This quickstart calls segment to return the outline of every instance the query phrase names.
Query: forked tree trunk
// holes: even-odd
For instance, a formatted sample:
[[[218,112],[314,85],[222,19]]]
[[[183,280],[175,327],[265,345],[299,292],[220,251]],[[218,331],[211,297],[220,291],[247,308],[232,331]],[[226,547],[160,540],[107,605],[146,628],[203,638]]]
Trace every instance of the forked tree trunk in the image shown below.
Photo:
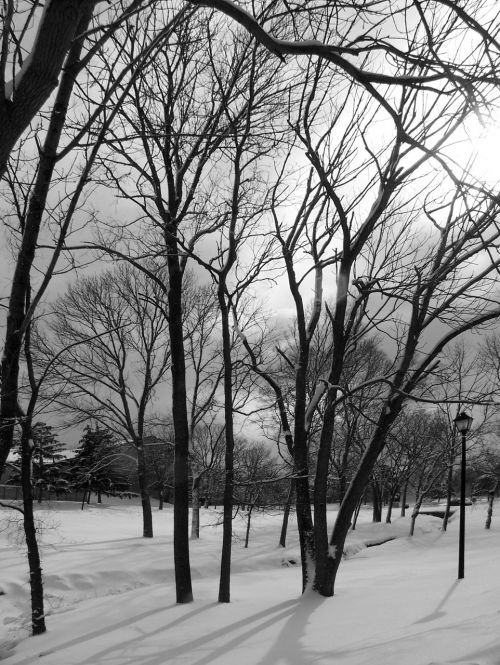
[[[358,504],[362,498],[366,487],[376,462],[385,444],[387,434],[391,426],[401,411],[402,400],[400,396],[391,396],[389,408],[385,407],[379,417],[378,422],[370,442],[361,460],[357,470],[350,484],[338,513],[330,540],[330,556],[332,564],[328,572],[328,577],[322,581],[322,587],[326,593],[321,594],[332,596],[334,592],[336,577],[341,561],[346,538],[351,524],[352,517]]]
[[[328,377],[329,387],[327,391],[316,465],[316,475],[314,485],[314,515],[315,569],[313,585],[314,590],[323,596],[328,597],[333,595],[333,581],[335,573],[336,559],[341,558],[344,542],[340,548],[328,541],[327,505],[328,473],[332,442],[334,437],[337,395],[345,357],[347,338],[345,332],[345,322],[351,261],[350,253],[346,252],[340,261],[338,271],[335,312],[332,320],[333,348],[330,371]],[[349,517],[349,525],[352,517],[352,511]],[[356,499],[353,509],[357,503]]]

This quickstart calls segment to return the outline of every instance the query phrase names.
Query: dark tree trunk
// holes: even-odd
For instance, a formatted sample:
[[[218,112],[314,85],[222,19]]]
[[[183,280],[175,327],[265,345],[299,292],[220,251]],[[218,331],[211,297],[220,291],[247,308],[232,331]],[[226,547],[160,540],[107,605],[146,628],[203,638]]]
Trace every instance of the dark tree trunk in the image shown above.
[[[447,475],[446,494],[446,502],[444,515],[443,517],[442,530],[446,531],[449,520],[451,503],[452,491],[453,466],[453,462],[450,462],[448,469]]]
[[[386,523],[390,524],[392,519],[392,513],[395,497],[395,493],[391,491],[389,498],[389,499],[386,516]]]
[[[355,530],[361,507],[363,502],[365,498],[365,492],[363,495],[358,502],[358,503],[355,509],[351,526],[351,530]]]
[[[380,523],[382,519],[382,499],[380,489],[376,481],[372,481],[371,485],[372,489],[372,496],[373,512],[372,521],[375,523]]]
[[[191,539],[199,539],[200,535],[200,500],[199,491],[201,478],[198,474],[193,477],[192,488],[192,497],[191,501],[192,505],[191,534]]]
[[[78,40],[72,45],[54,104],[54,108],[40,158],[37,176],[31,196],[13,277],[7,312],[5,339],[1,367],[0,410],[0,478],[12,444],[18,397],[19,362],[23,338],[22,332],[25,314],[25,305],[30,283],[30,273],[35,255],[42,218],[57,156],[57,151],[75,81],[73,68],[79,62],[83,40]],[[52,3],[44,19],[52,24],[52,32],[47,34],[36,47],[43,50],[40,57],[45,58],[43,65],[35,60],[30,68],[31,76],[25,76],[14,96],[14,103],[7,113],[0,101],[0,125],[2,129],[0,140],[0,175],[5,167],[5,162],[14,144],[10,145],[8,135],[19,123],[24,124],[23,115],[28,112],[28,124],[39,103],[29,95],[36,97],[37,90],[43,99],[52,91],[59,75],[64,57],[70,45],[76,29],[79,35],[84,33],[91,18],[95,2],[84,2],[78,3],[73,0],[61,0]],[[28,94],[25,107],[15,110],[23,96]],[[54,75],[50,74],[53,67],[58,72]],[[56,41],[47,41],[50,34]],[[34,101],[33,110],[28,110]],[[2,152],[7,146],[8,152]]]
[[[315,552],[315,569],[314,588],[319,594],[327,597],[331,595],[329,582],[333,565],[333,560],[328,541],[327,506],[326,502],[329,464],[335,410],[334,403],[337,392],[330,390],[328,394],[316,466],[316,473],[314,487],[314,530]],[[338,377],[334,377],[333,384],[338,383]]]
[[[252,505],[248,506],[247,518],[246,530],[244,548],[248,548],[250,531],[251,525],[251,517],[254,506]]]
[[[151,503],[147,480],[147,470],[143,444],[139,443],[136,447],[137,453],[137,468],[138,482],[141,496],[141,500],[143,520],[143,537],[148,538],[153,538],[153,527]]]
[[[189,548],[189,434],[187,408],[185,355],[183,337],[182,285],[183,279],[179,258],[175,223],[169,223],[165,230],[165,241],[168,252],[167,259],[169,279],[168,299],[169,313],[169,331],[172,362],[171,366],[172,384],[172,409],[175,445],[174,450],[174,554],[176,597],[176,603],[187,603],[193,601]]]
[[[309,488],[307,448],[303,445],[297,445],[297,434],[296,432],[295,441],[294,459],[296,478],[296,509],[301,557],[302,575],[302,592],[314,581],[310,579],[310,573],[314,566],[316,558],[315,555],[315,548],[314,529],[311,511],[311,500]]]
[[[488,492],[488,503],[487,516],[485,524],[485,529],[490,529],[492,518],[493,510],[493,506],[496,493],[498,486],[498,481],[496,481],[494,488]]]
[[[401,511],[400,513],[401,517],[405,517],[406,513],[407,494],[408,490],[408,481],[406,481],[404,485],[402,493],[401,506]]]
[[[382,411],[371,440],[361,460],[357,470],[350,484],[338,513],[330,541],[330,545],[334,554],[333,563],[333,569],[330,574],[329,584],[333,595],[336,577],[341,560],[341,554],[344,549],[345,541],[350,527],[353,514],[362,497],[377,460],[385,444],[387,433],[400,412],[403,400],[400,396],[391,396],[387,404]]]
[[[341,504],[345,495],[347,488],[347,477],[345,473],[346,472],[341,471],[339,475],[339,504]]]
[[[333,587],[332,583],[335,569],[335,559],[344,550],[338,550],[335,545],[330,546],[328,539],[327,508],[327,500],[328,477],[331,448],[334,432],[336,408],[337,388],[331,387],[327,393],[316,466],[316,473],[314,487],[314,527],[315,549],[315,570],[314,589],[321,595],[327,597],[333,595]],[[346,348],[345,320],[347,304],[347,294],[350,271],[351,259],[347,250],[340,263],[337,284],[337,299],[332,323],[333,343],[333,351],[328,381],[330,386],[336,386],[340,383]]]
[[[37,540],[33,509],[33,496],[31,472],[31,465],[32,451],[30,438],[26,427],[23,427],[21,446],[21,477],[23,493],[23,507],[24,513],[23,520],[30,576],[31,607],[32,635],[43,634],[46,630],[44,610],[44,598],[42,572],[41,564]]]
[[[225,476],[223,510],[223,539],[221,559],[219,590],[218,601],[226,603],[230,602],[231,557],[232,553],[232,520],[234,485],[234,442],[233,419],[232,376],[232,367],[231,346],[229,322],[229,314],[224,287],[224,283],[221,278],[218,290],[219,305],[221,313],[221,321],[223,344],[224,374],[224,405],[226,442],[225,457]]]
[[[0,100],[0,125],[2,129],[0,144],[0,178],[4,174],[9,156],[17,141],[56,87],[66,56],[75,36],[83,30],[81,24],[83,14],[92,13],[96,0],[56,0],[47,4],[47,10],[43,15],[31,55],[31,63],[27,69],[11,100]]]
[[[279,544],[282,548],[286,547],[286,541],[289,516],[294,495],[295,491],[295,483],[292,477],[290,480],[290,486],[285,506],[281,531]]]

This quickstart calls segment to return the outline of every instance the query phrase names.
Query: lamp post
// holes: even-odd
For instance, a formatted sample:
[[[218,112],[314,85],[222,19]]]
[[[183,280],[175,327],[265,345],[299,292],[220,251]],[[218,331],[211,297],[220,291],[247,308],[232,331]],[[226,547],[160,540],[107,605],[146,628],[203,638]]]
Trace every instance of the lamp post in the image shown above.
[[[465,535],[465,490],[466,468],[466,436],[474,419],[464,412],[456,416],[454,421],[457,431],[461,433],[461,472],[460,495],[460,510],[459,533],[459,547],[458,570],[458,579],[464,579],[464,557]]]

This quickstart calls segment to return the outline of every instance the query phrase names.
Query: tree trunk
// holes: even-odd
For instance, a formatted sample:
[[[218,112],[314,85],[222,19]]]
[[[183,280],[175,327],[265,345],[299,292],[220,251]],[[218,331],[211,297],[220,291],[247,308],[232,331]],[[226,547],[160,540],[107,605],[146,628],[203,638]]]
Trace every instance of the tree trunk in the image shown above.
[[[314,539],[315,573],[313,587],[320,595],[327,596],[333,595],[329,582],[331,578],[331,571],[333,562],[328,541],[327,508],[326,496],[327,492],[328,474],[335,407],[336,391],[330,390],[328,394],[316,466],[316,474],[314,486]],[[331,383],[336,383],[335,378]]]
[[[192,507],[191,534],[191,539],[199,539],[200,535],[200,503],[199,490],[201,477],[197,475],[193,477],[192,488],[192,501],[191,499]]]
[[[21,478],[23,493],[23,522],[27,548],[27,552],[30,575],[31,609],[32,635],[43,634],[46,630],[44,608],[44,599],[42,570],[37,540],[33,509],[33,496],[31,470],[32,449],[27,427],[23,427],[21,446]]]
[[[351,526],[351,530],[354,531],[356,527],[357,521],[363,501],[365,497],[365,493],[363,495],[358,502],[354,512],[354,515]]]
[[[290,511],[293,498],[295,491],[295,483],[293,477],[290,480],[290,485],[285,506],[281,531],[279,543],[279,546],[286,547],[286,541],[288,524]]]
[[[382,502],[381,493],[377,482],[372,480],[371,487],[372,485],[372,494],[373,514],[372,521],[375,523],[380,523],[382,519]]]
[[[406,513],[407,494],[408,488],[408,481],[406,481],[403,488],[401,501],[402,501],[401,507],[401,511],[400,513],[401,517],[405,517]]]
[[[485,529],[490,529],[492,518],[493,511],[493,507],[495,496],[498,486],[498,481],[496,481],[494,488],[488,492],[488,503],[487,516],[485,524]]]
[[[453,462],[450,462],[448,469],[447,478],[447,483],[446,502],[445,509],[442,526],[442,530],[446,531],[449,520],[451,503],[452,489],[453,466]]]
[[[148,538],[153,538],[153,527],[151,501],[148,489],[146,463],[143,443],[141,442],[136,446],[137,454],[137,468],[138,482],[141,496],[141,500],[143,520],[143,537]]]
[[[222,279],[219,284],[218,293],[219,305],[221,313],[221,320],[223,344],[224,378],[224,407],[226,440],[225,461],[225,474],[223,516],[223,539],[221,559],[219,591],[218,602],[230,603],[230,588],[232,545],[232,519],[234,484],[234,444],[232,386],[232,364],[229,319],[229,313]]]
[[[172,410],[174,433],[174,554],[176,597],[176,603],[193,602],[190,562],[189,545],[189,435],[187,408],[185,356],[183,335],[182,273],[177,242],[177,231],[174,220],[165,227],[165,243],[168,251],[167,260],[169,279],[168,299],[169,315],[169,331],[172,362],[171,366],[172,384]]]
[[[403,400],[400,396],[390,395],[382,410],[371,440],[361,460],[357,470],[351,482],[338,512],[330,542],[333,565],[331,570],[329,583],[333,594],[336,577],[341,560],[341,555],[344,549],[345,542],[351,523],[353,513],[362,497],[376,462],[385,444],[387,432],[401,411]]]
[[[253,509],[253,504],[248,507],[246,531],[244,548],[248,548],[250,531],[251,525],[251,517]]]
[[[328,477],[331,449],[334,432],[336,410],[337,386],[340,382],[346,349],[345,321],[350,270],[351,266],[351,259],[348,251],[340,261],[337,283],[337,291],[334,318],[332,322],[333,344],[333,351],[328,381],[330,387],[327,391],[316,466],[316,473],[314,485],[314,512],[315,574],[313,587],[320,595],[328,597],[333,595],[333,581],[335,573],[335,558],[340,557],[343,550],[330,545],[328,539],[327,508],[327,499]]]
[[[412,511],[410,529],[409,536],[413,536],[415,527],[416,517],[417,519],[425,494],[421,493],[417,495],[416,502]]]
[[[308,478],[297,478],[296,483],[296,509],[301,557],[302,575],[302,593],[315,581],[309,577],[311,572],[314,569],[316,560],[315,553],[315,549],[314,528],[312,519]],[[304,476],[307,472],[307,466],[297,466],[296,470],[297,476]]]
[[[394,502],[395,496],[394,492],[391,492],[389,498],[386,516],[386,523],[389,524],[391,523],[393,506]]]
[[[9,156],[17,141],[56,87],[67,54],[76,34],[83,32],[81,24],[83,14],[92,13],[96,0],[54,0],[46,5],[46,9],[43,13],[30,57],[26,58],[22,77],[16,88],[11,100],[1,100],[0,109],[0,125],[2,129],[0,144],[0,178],[4,174]]]
[[[66,116],[67,109],[75,82],[75,76],[71,69],[79,60],[84,39],[74,42],[66,64],[66,71],[62,77],[44,144],[41,150],[38,172],[31,196],[13,277],[7,312],[5,339],[1,365],[0,414],[0,477],[12,445],[18,397],[19,358],[22,346],[22,328],[24,323],[26,298],[30,281],[30,273],[35,255],[41,223],[49,188],[57,158],[57,151]],[[45,21],[51,21],[52,29],[61,39],[52,43],[42,40],[45,51],[41,56],[45,59],[43,63],[33,62],[31,68],[31,79],[24,77],[14,96],[14,103],[7,113],[0,102],[0,125],[2,129],[0,140],[0,174],[4,169],[6,159],[14,144],[8,146],[8,154],[2,152],[8,142],[9,127],[22,123],[22,117],[33,102],[32,97],[43,88],[42,98],[51,92],[59,74],[64,57],[77,28],[78,34],[84,33],[91,18],[95,2],[78,3],[73,0],[60,0],[49,4],[50,9],[45,16]],[[15,110],[16,104],[26,94],[26,108]],[[46,77],[54,66],[58,73],[47,82]]]
[[[159,495],[159,505],[158,509],[161,510],[163,510],[164,500],[163,492],[160,488]]]

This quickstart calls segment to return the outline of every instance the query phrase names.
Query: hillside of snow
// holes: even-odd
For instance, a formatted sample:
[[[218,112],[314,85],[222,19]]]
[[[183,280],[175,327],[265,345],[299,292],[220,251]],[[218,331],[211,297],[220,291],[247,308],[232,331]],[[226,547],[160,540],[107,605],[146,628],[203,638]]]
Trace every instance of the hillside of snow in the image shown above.
[[[408,537],[409,518],[396,518],[391,525],[371,523],[371,511],[362,511],[356,530],[348,537],[348,556],[341,565],[334,598],[300,595],[301,574],[295,521],[291,522],[287,549],[278,548],[281,514],[257,514],[253,520],[249,548],[242,547],[246,521],[240,516],[236,517],[231,604],[217,604],[221,528],[217,511],[203,510],[201,539],[190,544],[195,603],[184,605],[175,604],[172,544],[172,508],[154,512],[155,539],[142,539],[140,506],[126,500],[79,508],[79,504],[67,502],[44,504],[37,511],[42,547],[48,633],[35,638],[29,636],[29,594],[27,563],[16,513],[3,508],[0,513],[0,656],[7,665],[249,665],[460,665],[500,665],[500,517],[493,516],[492,529],[485,530],[486,505],[480,502],[466,509],[466,579],[457,582],[458,512],[444,534],[439,518],[419,515],[415,537]],[[377,547],[364,546],[390,537],[396,538]]]

